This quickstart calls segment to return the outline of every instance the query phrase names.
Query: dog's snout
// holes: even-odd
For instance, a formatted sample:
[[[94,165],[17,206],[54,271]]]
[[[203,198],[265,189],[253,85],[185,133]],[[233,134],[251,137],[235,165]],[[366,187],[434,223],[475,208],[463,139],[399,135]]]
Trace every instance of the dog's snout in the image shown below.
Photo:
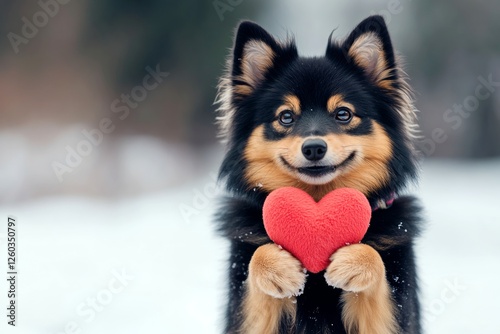
[[[302,148],[302,152],[304,156],[307,160],[313,161],[317,161],[322,159],[325,155],[327,151],[327,145],[325,141],[321,139],[308,139],[303,143]]]

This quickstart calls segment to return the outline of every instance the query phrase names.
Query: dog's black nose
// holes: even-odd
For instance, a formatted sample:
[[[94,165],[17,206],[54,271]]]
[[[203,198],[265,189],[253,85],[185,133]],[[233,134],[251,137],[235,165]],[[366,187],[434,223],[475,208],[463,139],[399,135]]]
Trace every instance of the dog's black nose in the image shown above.
[[[325,155],[327,150],[327,146],[326,142],[321,139],[308,139],[303,143],[302,148],[302,152],[304,156],[307,160],[313,161],[317,161],[322,159]]]

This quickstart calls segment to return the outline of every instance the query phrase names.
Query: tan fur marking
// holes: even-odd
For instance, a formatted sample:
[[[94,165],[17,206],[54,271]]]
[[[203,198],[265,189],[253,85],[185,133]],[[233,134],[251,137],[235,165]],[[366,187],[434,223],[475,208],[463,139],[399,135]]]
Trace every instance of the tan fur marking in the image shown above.
[[[255,129],[250,138],[244,154],[248,162],[247,168],[245,172],[247,180],[251,186],[262,184],[263,189],[267,191],[271,191],[280,187],[297,185],[297,179],[285,171],[284,167],[280,166],[278,161],[280,155],[287,155],[293,152],[300,150],[301,140],[299,137],[294,137],[288,136],[278,141],[266,141],[263,134],[264,126],[260,126]]]
[[[329,113],[331,113],[335,111],[338,107],[346,105],[346,102],[343,100],[344,98],[342,94],[335,94],[328,99],[327,104],[327,109]],[[347,103],[351,109],[354,113],[354,109],[352,105]]]
[[[292,299],[278,299],[270,296],[255,288],[251,287],[251,283],[248,284],[243,304],[243,315],[244,319],[240,333],[249,334],[263,334],[261,333],[277,334],[280,321],[283,316],[287,317],[290,323],[293,324],[295,320],[296,306],[292,301]]]
[[[391,69],[378,68],[377,70],[380,74],[379,75],[380,79],[377,84],[378,84],[378,86],[388,91],[394,90],[393,81],[391,80],[386,79],[391,76]]]
[[[360,118],[356,116],[355,109],[353,105],[343,100],[343,96],[341,94],[337,94],[330,97],[327,102],[327,110],[330,114],[331,113],[335,112],[339,107],[346,107],[352,111],[354,115],[353,119],[347,125],[343,126],[343,127],[347,129],[351,129],[355,128],[361,123],[361,119]]]
[[[380,251],[388,250],[388,249],[408,243],[408,241],[409,241],[407,237],[397,237],[391,236],[393,237],[378,237],[375,241],[369,242],[366,243],[368,244],[377,250]]]
[[[343,304],[342,319],[348,334],[393,334],[400,333],[395,318],[395,308],[391,297],[389,283],[385,280],[371,293],[365,292],[356,293],[352,292],[343,292],[341,297]]]
[[[352,119],[348,124],[343,127],[346,129],[354,129],[360,125],[362,121],[361,120],[360,118],[355,115],[354,115]]]
[[[284,315],[292,325],[295,319],[296,305],[294,302],[296,295],[300,294],[304,286],[306,277],[301,265],[299,261],[286,251],[273,244],[266,244],[258,248],[253,255],[249,265],[249,273],[243,305],[243,318],[242,333],[277,333],[280,320]]]
[[[349,55],[354,59],[356,63],[364,69],[368,75],[372,77],[375,83],[382,83],[387,76],[387,66],[385,54],[380,40],[376,34],[372,33],[367,33],[356,39],[349,50]],[[385,82],[383,85],[390,88],[390,83]]]
[[[276,298],[288,298],[298,295],[305,283],[305,275],[301,263],[288,252],[282,249],[275,244],[271,243],[259,247],[255,252],[249,265],[249,274],[251,279],[261,291]]]
[[[381,187],[388,181],[389,177],[387,169],[387,164],[392,154],[392,147],[391,142],[388,136],[380,125],[374,121],[372,122],[374,130],[372,134],[364,136],[354,136],[346,134],[334,135],[330,135],[325,137],[328,147],[333,149],[333,152],[342,152],[342,156],[346,157],[351,152],[355,150],[359,156],[357,157],[359,163],[354,162],[353,166],[333,180],[336,188],[348,187],[357,189],[366,195],[370,192]]]
[[[243,95],[244,96],[252,94],[253,88],[247,85],[235,85],[234,90],[235,98],[241,99]]]
[[[277,131],[283,133],[289,132],[290,128],[282,126],[278,120],[279,114],[284,111],[289,110],[293,112],[297,116],[299,116],[301,112],[301,106],[300,101],[297,96],[293,95],[286,95],[283,100],[284,104],[283,104],[277,108],[275,114],[276,120],[272,123],[272,127]]]
[[[280,124],[278,120],[274,120],[271,125],[275,131],[279,132],[280,133],[285,133],[289,132],[290,129],[285,127]]]
[[[325,278],[330,285],[341,288],[346,291],[359,292],[369,290],[375,287],[385,276],[385,269],[381,258],[377,251],[370,246],[365,244],[354,244],[349,246],[343,247],[334,253],[330,258],[331,262],[326,271]]]
[[[388,282],[385,276],[385,268],[382,260],[378,252],[368,245],[358,244],[343,247],[331,256],[331,263],[324,274],[328,284],[344,290],[341,297],[343,304],[342,317],[345,328],[349,334],[395,334],[399,332],[395,317],[395,308],[392,300]]]
[[[245,150],[245,157],[248,162],[246,177],[251,187],[261,184],[263,189],[269,192],[278,188],[288,186],[297,187],[307,192],[318,201],[327,193],[335,189],[345,187],[354,188],[362,192],[366,195],[372,191],[378,189],[386,183],[389,177],[387,170],[387,163],[392,154],[392,148],[390,140],[381,126],[377,123],[373,122],[374,133],[364,136],[353,136],[345,134],[321,137],[328,143],[328,150],[332,150],[342,160],[348,157],[352,151],[356,151],[357,157],[346,169],[331,182],[323,185],[310,185],[299,180],[296,175],[285,167],[280,161],[280,155],[288,161],[293,161],[301,154],[301,148],[304,138],[296,137],[287,137],[278,141],[266,141],[263,134],[263,126],[256,128],[252,134]]]
[[[300,115],[301,111],[301,105],[300,101],[298,97],[294,95],[286,95],[284,98],[284,104],[277,109],[276,114],[277,115],[282,111],[288,109],[292,110],[295,114],[296,115]]]
[[[271,48],[265,43],[260,41],[252,40],[245,45],[243,53],[242,66],[242,72],[241,79],[249,84],[254,88],[263,80],[266,72],[273,64],[273,59],[275,55]]]

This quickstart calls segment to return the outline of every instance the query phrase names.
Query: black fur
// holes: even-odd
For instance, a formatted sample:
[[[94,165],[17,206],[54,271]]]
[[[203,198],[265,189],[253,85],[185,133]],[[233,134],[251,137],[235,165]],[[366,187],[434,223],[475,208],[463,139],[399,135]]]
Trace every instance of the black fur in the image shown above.
[[[262,28],[250,22],[244,22],[240,25],[233,50],[233,60],[229,74],[232,86],[246,84],[236,77],[241,75],[241,61],[245,44],[250,40],[260,40],[267,44],[276,54],[273,64],[258,87],[254,87],[251,95],[243,97],[232,95],[231,104],[236,110],[228,136],[228,150],[220,170],[220,178],[226,180],[227,189],[230,194],[224,201],[217,216],[218,231],[231,241],[229,265],[229,290],[225,329],[227,333],[237,331],[241,321],[240,309],[249,262],[256,248],[270,241],[264,229],[262,219],[262,206],[268,194],[259,188],[249,184],[245,177],[247,162],[243,155],[249,136],[256,127],[264,124],[266,140],[277,140],[288,134],[277,133],[270,125],[275,116],[273,112],[280,104],[280,100],[284,93],[292,93],[299,97],[304,106],[301,117],[301,125],[294,128],[295,134],[304,135],[313,132],[318,135],[327,132],[343,132],[329,119],[322,103],[333,93],[341,93],[347,101],[353,104],[363,120],[359,126],[348,133],[353,136],[366,134],[372,131],[370,119],[382,125],[390,138],[393,146],[392,156],[387,167],[391,176],[390,181],[379,189],[372,189],[368,196],[372,205],[382,198],[387,198],[402,191],[409,181],[416,177],[416,158],[404,128],[405,124],[396,110],[401,101],[398,91],[401,87],[393,49],[383,18],[376,16],[364,20],[341,45],[329,41],[325,57],[317,58],[303,58],[299,56],[293,42],[279,43]],[[378,250],[384,262],[398,312],[397,319],[403,333],[420,334],[420,317],[413,243],[420,231],[420,208],[413,197],[398,197],[390,208],[374,210],[369,229],[363,241]],[[297,300],[297,315],[295,327],[291,329],[282,324],[280,333],[346,333],[341,321],[340,290],[327,285],[322,273],[309,274],[304,292]],[[388,78],[395,89],[387,91],[373,83],[348,55],[349,48],[358,37],[367,32],[375,32],[382,42],[388,66],[392,69]]]

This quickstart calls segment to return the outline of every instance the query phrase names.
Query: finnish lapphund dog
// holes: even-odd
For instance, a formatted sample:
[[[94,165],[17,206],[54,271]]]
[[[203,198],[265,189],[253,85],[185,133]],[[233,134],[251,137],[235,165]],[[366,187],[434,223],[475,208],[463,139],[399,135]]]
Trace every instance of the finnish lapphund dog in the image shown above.
[[[228,267],[228,288],[225,333],[307,333],[392,334],[421,332],[416,268],[413,244],[419,233],[421,222],[419,204],[415,198],[403,194],[407,185],[416,179],[419,156],[415,147],[418,130],[412,93],[393,47],[384,19],[377,15],[363,20],[342,42],[329,38],[324,57],[299,57],[294,40],[279,41],[257,24],[245,21],[239,24],[226,72],[221,78],[217,100],[221,133],[227,144],[227,151],[220,169],[220,178],[226,186],[227,195],[217,213],[217,230],[231,243]],[[288,186],[301,188],[317,201],[334,189],[345,187],[357,189],[367,197],[373,209],[369,229],[361,243],[343,246],[330,257],[331,262],[326,270],[317,274],[307,273],[296,258],[270,240],[263,226],[262,207],[267,195],[275,189]]]

